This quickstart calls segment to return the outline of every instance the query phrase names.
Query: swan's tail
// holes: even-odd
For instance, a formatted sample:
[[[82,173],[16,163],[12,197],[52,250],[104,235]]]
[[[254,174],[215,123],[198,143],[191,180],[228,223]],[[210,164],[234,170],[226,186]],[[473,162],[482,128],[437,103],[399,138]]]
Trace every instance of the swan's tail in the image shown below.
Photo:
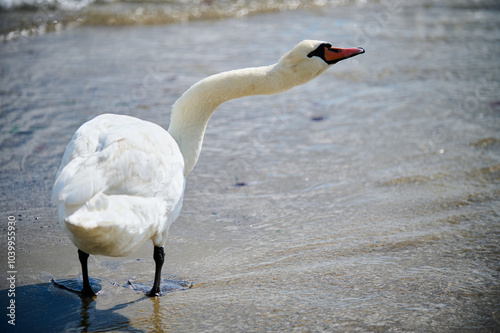
[[[161,221],[156,221],[160,216],[159,212],[161,207],[156,199],[135,197],[124,195],[107,195],[100,192],[83,205],[78,207],[64,205],[64,203],[59,204],[59,215],[75,245],[84,252],[109,256],[125,256],[133,252],[147,240],[157,233],[161,233],[164,229],[165,220]]]

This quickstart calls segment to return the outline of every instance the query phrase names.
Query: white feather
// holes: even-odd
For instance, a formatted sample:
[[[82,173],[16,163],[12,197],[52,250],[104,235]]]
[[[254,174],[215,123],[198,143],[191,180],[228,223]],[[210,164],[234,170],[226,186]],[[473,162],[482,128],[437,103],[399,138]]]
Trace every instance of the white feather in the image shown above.
[[[76,246],[87,253],[115,256],[123,256],[132,252],[146,240],[152,238],[155,246],[164,246],[169,225],[176,219],[180,211],[185,181],[183,157],[174,139],[163,129],[155,124],[131,117],[108,114],[104,114],[82,125],[75,133],[66,150],[54,184],[52,199],[59,209],[59,215],[63,220]]]

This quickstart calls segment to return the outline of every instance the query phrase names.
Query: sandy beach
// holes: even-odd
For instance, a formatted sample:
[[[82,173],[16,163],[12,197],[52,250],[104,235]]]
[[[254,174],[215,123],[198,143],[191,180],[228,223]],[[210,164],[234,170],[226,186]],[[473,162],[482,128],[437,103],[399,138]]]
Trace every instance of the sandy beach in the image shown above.
[[[83,26],[2,42],[0,49],[1,96],[0,153],[1,260],[0,281],[2,314],[1,332],[268,332],[497,332],[500,327],[500,134],[499,61],[500,17],[495,2],[412,1],[346,2],[342,4],[183,23],[140,26]],[[89,270],[101,290],[96,300],[86,301],[49,283],[51,279],[81,281],[77,250],[63,230],[50,199],[53,181],[66,145],[79,125],[104,112],[135,116],[168,127],[171,105],[190,85],[209,75],[231,69],[272,64],[302,39],[327,40],[340,47],[363,46],[367,54],[339,63],[314,81],[280,95],[248,97],[223,104],[210,120],[199,162],[188,179],[182,213],[170,230],[163,279],[187,283],[159,298],[149,298],[127,287],[128,281],[151,286],[154,270],[151,241],[127,258],[90,257]],[[9,252],[9,237],[14,237],[15,243]]]

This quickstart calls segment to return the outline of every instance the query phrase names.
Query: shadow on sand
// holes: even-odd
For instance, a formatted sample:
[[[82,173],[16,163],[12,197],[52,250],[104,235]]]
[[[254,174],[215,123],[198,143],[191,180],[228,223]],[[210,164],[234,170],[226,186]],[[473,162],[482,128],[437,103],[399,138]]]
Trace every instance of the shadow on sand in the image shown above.
[[[14,313],[15,317],[4,316],[0,323],[0,332],[84,332],[107,331],[119,328],[125,328],[129,332],[144,332],[132,327],[128,318],[116,312],[116,311],[124,308],[133,303],[147,299],[147,296],[131,302],[116,305],[109,309],[99,311],[96,307],[96,300],[91,298],[81,298],[77,295],[65,290],[58,288],[53,283],[42,283],[18,287],[15,291],[15,297],[8,297],[9,290],[5,289],[0,291],[4,313]],[[15,313],[8,309],[11,299],[15,299]],[[101,290],[100,285],[92,281],[95,290]],[[9,324],[10,319],[15,319],[15,325]],[[82,283],[76,280],[75,284]]]
[[[118,311],[130,305],[147,300],[152,300],[153,306],[153,316],[158,316],[160,312],[159,305],[159,299],[151,298],[145,295],[151,288],[150,284],[129,283],[125,286],[114,285],[114,287],[131,289],[139,297],[121,304],[117,304],[110,308],[103,310],[97,309],[96,305],[99,298],[82,298],[76,293],[68,290],[81,290],[82,284],[81,278],[57,280],[57,283],[44,283],[22,286],[15,289],[15,297],[10,297],[8,289],[0,290],[1,300],[1,307],[4,311],[0,323],[0,332],[98,332],[109,331],[146,332],[133,327],[129,319]],[[184,281],[164,279],[161,284],[162,295],[191,288],[192,284]],[[101,291],[102,287],[99,280],[90,278],[90,282],[94,291]],[[15,300],[13,312],[9,308],[11,300]],[[9,324],[13,318],[15,325]],[[105,288],[109,293],[111,288]],[[14,316],[8,317],[11,312]],[[115,299],[118,303],[121,299]]]

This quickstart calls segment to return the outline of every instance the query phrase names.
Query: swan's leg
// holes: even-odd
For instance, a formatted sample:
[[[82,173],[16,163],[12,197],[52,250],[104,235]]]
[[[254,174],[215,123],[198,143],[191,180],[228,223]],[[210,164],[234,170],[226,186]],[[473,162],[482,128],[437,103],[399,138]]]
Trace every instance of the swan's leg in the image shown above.
[[[164,258],[165,254],[164,251],[164,247],[159,247],[155,246],[154,248],[154,252],[153,257],[155,261],[155,274],[154,283],[153,287],[149,293],[148,296],[152,297],[161,295],[160,294],[161,270],[164,262]]]
[[[81,296],[84,297],[92,297],[97,295],[93,290],[91,286],[89,281],[88,270],[87,261],[89,256],[90,255],[78,249],[78,253],[80,262],[81,263],[83,280],[83,287],[81,291]]]

